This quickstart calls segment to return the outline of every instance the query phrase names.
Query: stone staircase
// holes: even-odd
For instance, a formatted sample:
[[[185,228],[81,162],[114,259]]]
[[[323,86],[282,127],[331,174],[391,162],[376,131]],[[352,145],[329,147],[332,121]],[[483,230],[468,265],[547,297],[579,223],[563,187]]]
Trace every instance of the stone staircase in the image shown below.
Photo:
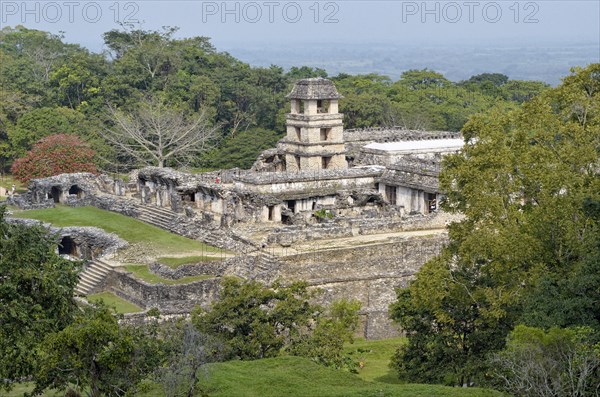
[[[260,273],[267,273],[274,270],[280,266],[280,264],[276,257],[262,250],[260,250],[256,255],[256,259],[255,268],[259,270]]]
[[[139,214],[138,219],[142,221],[166,230],[170,230],[170,225],[173,220],[178,214],[173,211],[163,207],[145,205],[137,205],[136,208]]]
[[[79,296],[84,296],[90,294],[98,286],[102,283],[108,274],[112,271],[112,267],[105,262],[99,259],[91,260],[87,267],[79,276],[79,281],[75,289],[75,294]]]
[[[177,228],[180,222],[195,222],[187,219],[181,220],[176,217],[184,215],[167,208],[153,205],[144,205],[136,204],[135,208],[138,214],[137,219],[144,222],[177,234],[201,241],[208,245],[215,247],[223,247],[227,241],[229,245],[237,245],[240,250],[247,249],[256,249],[250,244],[252,243],[239,238],[237,242],[232,236],[222,230],[199,227],[192,227],[189,229],[197,232],[183,233]]]

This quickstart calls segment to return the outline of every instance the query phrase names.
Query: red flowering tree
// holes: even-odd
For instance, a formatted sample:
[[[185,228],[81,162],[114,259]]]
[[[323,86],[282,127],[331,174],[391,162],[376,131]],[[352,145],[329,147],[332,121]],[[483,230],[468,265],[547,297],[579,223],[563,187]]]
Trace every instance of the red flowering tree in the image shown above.
[[[27,182],[32,179],[47,177],[64,173],[85,172],[97,173],[97,169],[94,161],[95,151],[92,149],[76,135],[64,134],[57,134],[45,137],[33,145],[32,149],[22,158],[15,160],[11,168],[11,172],[16,179],[22,182]]]

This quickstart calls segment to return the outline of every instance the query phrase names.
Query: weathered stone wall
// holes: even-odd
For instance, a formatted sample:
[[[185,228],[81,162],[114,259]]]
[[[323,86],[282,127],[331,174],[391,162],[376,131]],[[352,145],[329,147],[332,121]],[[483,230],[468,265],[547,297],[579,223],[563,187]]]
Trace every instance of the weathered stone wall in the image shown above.
[[[392,211],[395,207],[390,207],[388,212],[384,215],[373,208],[373,217],[355,218],[348,219],[338,218],[322,223],[310,225],[298,225],[284,226],[274,229],[268,236],[266,241],[270,244],[278,244],[285,247],[304,241],[316,241],[324,239],[347,237],[406,231],[437,229],[445,228],[449,223],[460,220],[460,216],[439,211],[425,215],[421,214],[405,215],[401,210]]]
[[[186,284],[173,285],[155,284],[150,284],[135,278],[125,271],[121,269],[116,269],[110,273],[105,282],[105,288],[145,309],[156,307],[163,313],[167,314],[172,313],[190,313],[197,305],[206,308],[218,297],[218,291],[219,279],[215,278],[198,281]]]
[[[279,279],[289,282],[296,280],[305,280],[314,288],[322,290],[315,302],[325,305],[342,298],[358,300],[362,304],[360,335],[370,339],[379,339],[398,335],[398,329],[389,319],[387,307],[396,300],[396,289],[405,286],[418,269],[429,259],[438,253],[447,240],[446,234],[397,239],[392,242],[331,250],[321,250],[284,257],[274,257],[261,251],[235,257],[222,262],[183,266],[175,270],[159,264],[151,265],[152,271],[165,277],[175,279],[185,276],[202,274],[229,275],[257,280],[269,284]],[[220,277],[179,285],[150,284],[136,279],[125,271],[117,269],[107,278],[105,287],[118,295],[135,303],[145,309],[156,307],[166,314],[190,312],[197,305],[207,308],[218,297]]]
[[[209,261],[195,264],[187,264],[179,266],[174,269],[168,266],[159,263],[155,263],[149,266],[150,271],[164,278],[175,280],[185,277],[202,275],[221,276],[230,264],[225,261]]]
[[[360,300],[362,306],[361,312],[365,317],[365,324],[362,333],[365,338],[376,339],[397,335],[397,329],[388,318],[388,306],[396,300],[395,288],[403,287],[423,264],[439,252],[447,240],[447,235],[437,235],[402,238],[390,243],[369,245],[353,248],[330,250],[320,250],[292,256],[278,258],[280,264],[269,277],[273,280],[279,278],[286,280],[306,280],[312,286],[322,289],[324,293],[319,298],[322,304],[326,304],[341,298]]]
[[[13,218],[6,218],[9,223],[26,225],[27,226],[44,226],[48,231],[48,235],[53,236],[58,246],[64,237],[69,237],[74,242],[75,246],[76,256],[82,259],[94,259],[115,253],[119,249],[127,246],[128,243],[113,233],[108,233],[101,229],[94,227],[65,227],[61,228],[55,227],[37,220]]]

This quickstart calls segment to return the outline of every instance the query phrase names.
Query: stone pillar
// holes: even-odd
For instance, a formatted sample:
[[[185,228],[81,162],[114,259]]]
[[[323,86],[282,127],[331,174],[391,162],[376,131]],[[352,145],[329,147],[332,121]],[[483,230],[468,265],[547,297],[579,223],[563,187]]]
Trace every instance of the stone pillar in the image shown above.
[[[305,100],[305,105],[304,114],[309,115],[316,115],[317,113],[317,101],[316,99],[312,99],[310,100]]]
[[[328,113],[334,114],[339,112],[338,104],[338,100],[331,100],[330,102],[329,111]]]

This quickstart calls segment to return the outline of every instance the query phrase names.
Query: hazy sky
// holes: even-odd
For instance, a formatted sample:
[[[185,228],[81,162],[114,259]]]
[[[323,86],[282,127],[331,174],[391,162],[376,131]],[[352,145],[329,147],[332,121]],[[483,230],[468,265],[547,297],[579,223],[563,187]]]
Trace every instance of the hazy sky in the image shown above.
[[[1,0],[0,5],[0,22],[3,27],[21,24],[27,27],[55,32],[64,31],[67,41],[82,44],[95,51],[102,49],[101,33],[118,27],[117,21],[139,24],[147,30],[170,26],[180,26],[179,36],[209,36],[217,47],[250,43],[336,42],[351,43],[389,42],[420,45],[429,44],[440,45],[506,44],[523,45],[541,43],[600,43],[600,1],[413,1],[354,1],[350,0],[330,1],[195,1],[54,1],[11,1]]]

